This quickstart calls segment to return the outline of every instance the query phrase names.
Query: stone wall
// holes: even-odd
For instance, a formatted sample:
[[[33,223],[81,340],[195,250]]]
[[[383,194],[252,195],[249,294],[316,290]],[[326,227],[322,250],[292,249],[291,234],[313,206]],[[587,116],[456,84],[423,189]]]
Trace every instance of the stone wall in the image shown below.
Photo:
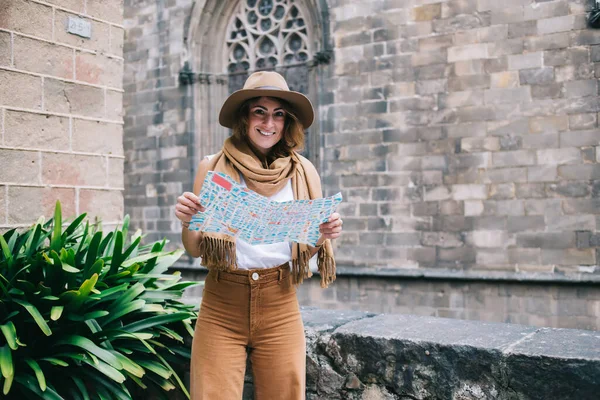
[[[600,110],[597,81],[600,76],[600,31],[586,28],[586,13],[593,1],[469,0],[431,1],[388,0],[367,2],[343,0],[329,2],[335,46],[335,74],[325,83],[333,102],[319,111],[332,122],[325,134],[323,174],[329,195],[341,189],[347,202],[342,208],[345,232],[337,247],[338,262],[345,265],[480,271],[561,273],[598,272],[598,225],[600,182],[598,114]]]
[[[123,58],[122,0],[95,1],[85,0],[2,0],[0,7],[0,229],[25,226],[35,221],[41,215],[52,216],[56,199],[61,201],[64,215],[68,217],[85,212],[101,218],[108,224],[114,224],[123,218],[122,82]],[[85,38],[67,32],[67,17],[79,17],[91,25],[91,38]]]
[[[596,332],[562,329],[534,328],[520,325],[500,324],[410,316],[377,315],[354,312],[336,312],[311,309],[302,311],[307,339],[307,399],[383,400],[404,399],[470,400],[480,399],[519,400],[539,399],[552,400],[576,399],[581,400],[596,399],[600,385],[600,336]]]
[[[533,279],[513,280],[488,278],[484,280],[455,276],[432,279],[425,276],[398,276],[388,271],[381,271],[377,274],[367,273],[360,275],[341,274],[328,289],[321,289],[318,275],[298,286],[298,299],[301,306],[333,310],[350,310],[376,313],[421,315],[425,316],[509,323],[543,327],[566,328],[600,331],[600,287],[597,280],[566,281]],[[201,303],[202,287],[195,287],[185,291],[185,301],[197,305]],[[196,270],[183,270],[183,279],[203,282],[205,274]]]
[[[160,240],[165,237],[175,244],[180,243],[181,227],[174,216],[174,207],[177,197],[185,190],[191,190],[193,179],[194,142],[193,97],[190,86],[179,86],[178,74],[183,65],[184,42],[186,19],[190,18],[193,1],[157,0],[125,0],[125,37],[124,56],[126,65],[124,77],[124,110],[125,114],[124,145],[126,159],[125,166],[125,210],[132,218],[132,227],[143,229],[149,240]]]

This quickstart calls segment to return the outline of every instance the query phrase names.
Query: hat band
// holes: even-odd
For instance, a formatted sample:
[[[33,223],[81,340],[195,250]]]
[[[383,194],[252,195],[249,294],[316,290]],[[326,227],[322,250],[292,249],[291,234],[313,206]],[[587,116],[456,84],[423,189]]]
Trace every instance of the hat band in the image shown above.
[[[253,88],[254,90],[258,89],[265,90],[279,90],[283,91],[284,89],[281,88],[276,86],[262,86],[254,88]]]

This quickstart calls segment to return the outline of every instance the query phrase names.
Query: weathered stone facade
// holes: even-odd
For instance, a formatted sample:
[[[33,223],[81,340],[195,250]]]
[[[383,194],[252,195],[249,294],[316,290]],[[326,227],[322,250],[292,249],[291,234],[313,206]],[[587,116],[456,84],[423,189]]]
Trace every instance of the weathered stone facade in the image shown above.
[[[429,1],[393,0],[358,1],[354,0],[297,1],[310,10],[313,27],[321,29],[313,37],[315,51],[334,55],[329,63],[311,65],[311,95],[319,117],[310,139],[321,145],[315,162],[322,175],[326,194],[342,191],[345,201],[341,209],[346,233],[336,243],[337,261],[343,272],[351,273],[354,268],[393,269],[399,277],[417,272],[432,276],[457,270],[472,279],[490,276],[519,280],[530,274],[573,277],[573,286],[581,275],[598,281],[598,225],[600,182],[599,117],[600,31],[586,28],[586,13],[593,1],[469,0]],[[171,210],[179,194],[190,187],[199,158],[216,150],[227,133],[216,122],[218,110],[227,93],[223,35],[236,2],[178,0],[148,1],[126,1],[125,87],[126,211],[154,238],[165,237],[179,244],[179,226]],[[195,74],[195,84],[181,85],[177,77],[187,64]]]
[[[0,230],[15,227],[23,227],[35,221],[40,215],[51,216],[57,199],[61,201],[64,215],[68,217],[85,212],[103,219],[105,223],[111,225],[121,220],[123,215],[123,187],[122,104],[123,49],[122,0],[97,1],[75,0],[1,0],[0,12]],[[68,17],[79,17],[91,24],[91,38],[80,37],[67,32]]]

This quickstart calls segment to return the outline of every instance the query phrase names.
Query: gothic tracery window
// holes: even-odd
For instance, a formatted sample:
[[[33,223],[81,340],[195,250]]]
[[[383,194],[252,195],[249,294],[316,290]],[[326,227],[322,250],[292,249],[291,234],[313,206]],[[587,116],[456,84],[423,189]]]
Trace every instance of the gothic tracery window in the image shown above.
[[[292,88],[293,84],[290,80],[290,75],[286,71],[300,72],[301,77],[292,81],[301,82],[306,76],[306,72],[299,71],[295,66],[306,64],[311,58],[311,51],[305,18],[300,9],[292,0],[241,0],[229,24],[227,32],[227,72],[229,76],[229,88],[231,92],[242,87],[249,71],[283,68],[283,72]],[[306,88],[296,87],[292,89],[305,92]]]

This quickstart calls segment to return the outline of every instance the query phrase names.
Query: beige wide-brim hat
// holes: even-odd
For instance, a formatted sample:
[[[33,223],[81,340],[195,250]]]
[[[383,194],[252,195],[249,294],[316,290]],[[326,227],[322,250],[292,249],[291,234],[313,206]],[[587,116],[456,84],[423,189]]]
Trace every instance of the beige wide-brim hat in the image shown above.
[[[233,93],[227,98],[222,107],[219,116],[219,122],[223,127],[232,128],[238,111],[240,107],[246,100],[257,97],[271,97],[283,99],[292,105],[293,111],[306,130],[314,121],[314,113],[312,105],[309,99],[301,93],[290,90],[284,78],[278,73],[270,71],[262,71],[251,74],[246,81],[243,88]]]

